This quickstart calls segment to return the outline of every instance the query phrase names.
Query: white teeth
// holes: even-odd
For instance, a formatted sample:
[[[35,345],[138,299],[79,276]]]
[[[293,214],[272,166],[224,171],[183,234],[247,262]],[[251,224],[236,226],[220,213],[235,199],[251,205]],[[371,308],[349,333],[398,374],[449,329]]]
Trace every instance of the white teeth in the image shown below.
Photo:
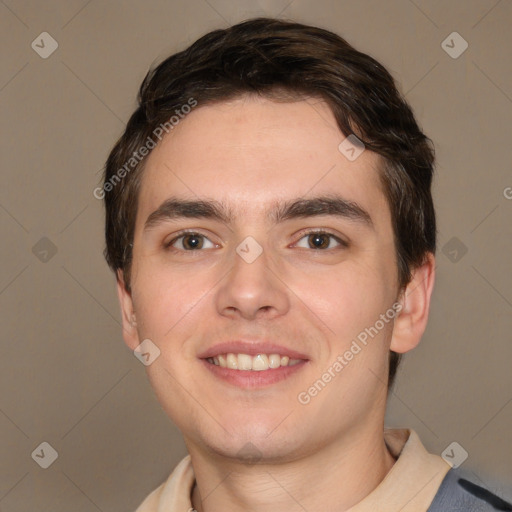
[[[225,367],[231,369],[246,371],[250,370],[255,371],[260,371],[278,368],[281,366],[292,366],[302,361],[299,359],[290,359],[289,356],[281,356],[278,354],[258,354],[254,357],[247,354],[240,353],[240,354],[229,353],[227,354],[220,354],[214,357],[208,358],[209,362],[218,366]]]
[[[271,354],[269,357],[269,367],[272,368],[278,368],[281,364],[281,358],[279,354]]]
[[[227,368],[234,369],[238,369],[238,360],[236,355],[232,353],[228,353],[226,358],[227,364]]]
[[[269,368],[269,363],[268,356],[264,354],[259,354],[253,358],[252,361],[252,369],[257,371],[266,370]]]
[[[250,355],[244,354],[238,354],[238,369],[243,370],[251,370],[252,368],[252,358]]]

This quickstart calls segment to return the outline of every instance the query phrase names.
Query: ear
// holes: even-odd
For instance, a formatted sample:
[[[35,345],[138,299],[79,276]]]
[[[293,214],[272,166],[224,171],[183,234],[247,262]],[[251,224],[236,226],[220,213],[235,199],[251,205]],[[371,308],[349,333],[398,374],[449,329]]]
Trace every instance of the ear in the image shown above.
[[[410,351],[418,345],[426,328],[429,313],[430,301],[435,279],[435,258],[432,253],[428,253],[427,259],[424,264],[417,268],[413,271],[411,280],[401,294],[399,300],[402,308],[395,319],[390,349],[395,352],[400,353],[404,353]]]
[[[123,333],[123,337],[126,344],[132,351],[140,344],[137,328],[137,324],[132,299],[131,292],[126,289],[123,271],[118,269],[117,274],[117,288],[121,311]]]

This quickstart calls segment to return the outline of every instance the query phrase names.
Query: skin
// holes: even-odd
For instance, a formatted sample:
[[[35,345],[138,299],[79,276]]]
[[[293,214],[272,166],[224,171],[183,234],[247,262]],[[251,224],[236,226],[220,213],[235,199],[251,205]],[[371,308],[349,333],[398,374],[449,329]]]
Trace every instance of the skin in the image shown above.
[[[194,468],[196,483],[192,493],[193,507],[199,511],[346,510],[363,499],[379,484],[395,462],[383,440],[389,349],[404,353],[418,345],[426,325],[434,277],[434,256],[414,272],[407,289],[399,291],[390,212],[379,179],[380,156],[366,150],[352,163],[337,149],[343,138],[327,105],[314,99],[286,103],[248,96],[227,102],[197,107],[152,151],[146,163],[140,193],[134,240],[131,293],[126,290],[121,270],[118,274],[118,289],[122,312],[125,342],[132,351],[147,337],[160,348],[161,354],[146,370],[161,405],[183,434]],[[290,378],[263,389],[243,389],[220,380],[207,371],[197,355],[216,343],[248,336],[270,339],[308,355],[308,362]],[[264,216],[275,202],[334,193],[359,205],[370,214],[373,225],[331,215],[296,218],[275,225]],[[209,219],[184,218],[166,221],[144,232],[146,218],[169,196],[192,200],[213,199],[227,203],[236,214],[229,224]],[[298,402],[297,395],[319,379],[359,333],[376,322],[398,300],[403,307],[399,315],[387,324],[307,406]],[[205,235],[203,249],[185,250],[183,238],[174,242],[174,253],[163,247],[185,228]],[[325,229],[349,243],[346,248],[331,238],[327,249],[316,249],[303,229]],[[249,235],[261,245],[263,252],[253,263],[247,263],[234,250]],[[250,441],[261,457],[256,464],[246,464],[238,452]]]

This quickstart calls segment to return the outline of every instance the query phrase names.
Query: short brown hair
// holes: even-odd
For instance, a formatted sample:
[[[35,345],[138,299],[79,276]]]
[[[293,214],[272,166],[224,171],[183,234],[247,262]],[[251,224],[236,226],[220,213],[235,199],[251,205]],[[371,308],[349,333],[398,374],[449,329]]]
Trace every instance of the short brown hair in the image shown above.
[[[290,100],[306,97],[320,98],[329,105],[344,136],[355,134],[368,149],[382,156],[381,180],[391,213],[398,265],[398,285],[402,290],[411,279],[411,270],[423,264],[428,253],[435,253],[436,239],[436,223],[431,191],[434,162],[433,145],[418,126],[411,109],[398,90],[392,77],[384,67],[369,55],[359,52],[338,35],[320,28],[269,18],[255,18],[222,30],[215,30],[203,36],[186,49],[169,57],[146,75],[138,95],[138,107],[132,115],[123,134],[113,148],[106,163],[102,190],[106,208],[106,260],[113,271],[124,270],[126,287],[130,290],[130,271],[139,186],[146,157],[133,162],[133,170],[125,165],[165,123],[193,98],[199,105],[228,100],[246,94],[256,94],[267,97],[283,97],[283,92]],[[388,387],[392,385],[400,359],[400,354],[390,352]]]

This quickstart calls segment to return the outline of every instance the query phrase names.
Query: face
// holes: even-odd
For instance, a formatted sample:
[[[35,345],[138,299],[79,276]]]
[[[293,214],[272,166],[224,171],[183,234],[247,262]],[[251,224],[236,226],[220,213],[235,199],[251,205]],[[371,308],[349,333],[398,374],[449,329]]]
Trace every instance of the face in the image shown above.
[[[388,353],[394,336],[391,309],[398,297],[397,268],[390,213],[379,179],[379,156],[367,150],[352,162],[337,148],[344,139],[328,106],[317,100],[280,103],[266,99],[247,97],[214,105],[196,107],[149,155],[142,179],[134,240],[131,295],[121,286],[120,295],[126,319],[133,309],[136,320],[135,328],[126,321],[125,341],[133,349],[147,338],[159,348],[160,356],[145,369],[163,408],[182,431],[189,449],[201,449],[234,458],[251,442],[262,457],[278,460],[291,459],[312,453],[348,434],[380,427],[385,407]],[[353,343],[367,329],[366,343]]]

